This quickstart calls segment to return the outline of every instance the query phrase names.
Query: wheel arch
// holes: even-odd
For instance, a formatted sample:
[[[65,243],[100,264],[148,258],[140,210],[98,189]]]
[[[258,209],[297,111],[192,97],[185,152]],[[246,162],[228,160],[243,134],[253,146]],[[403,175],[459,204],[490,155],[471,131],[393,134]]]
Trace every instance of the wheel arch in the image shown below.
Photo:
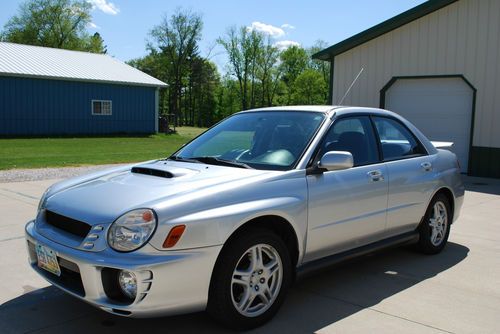
[[[442,194],[447,198],[450,205],[452,219],[451,220],[452,224],[454,220],[455,206],[455,197],[452,190],[448,187],[446,186],[442,186],[435,191],[428,202],[427,207],[437,195]]]
[[[280,237],[285,244],[289,252],[292,263],[292,268],[295,268],[299,260],[301,252],[301,249],[297,232],[292,224],[288,220],[281,216],[272,214],[268,214],[253,218],[245,222],[235,229],[227,239],[225,245],[229,243],[239,235],[253,228],[257,228],[268,229]]]

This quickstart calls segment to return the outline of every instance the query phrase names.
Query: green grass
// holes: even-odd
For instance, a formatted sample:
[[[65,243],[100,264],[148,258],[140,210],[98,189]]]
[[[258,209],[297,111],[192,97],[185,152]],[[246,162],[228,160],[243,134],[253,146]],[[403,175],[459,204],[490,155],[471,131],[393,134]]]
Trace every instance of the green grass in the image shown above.
[[[31,168],[54,167],[89,165],[133,162],[149,160],[168,156],[188,141],[205,130],[191,127],[179,127],[176,134],[157,134],[148,136],[98,137],[58,138],[34,138],[12,139],[0,139],[0,170],[20,168]]]

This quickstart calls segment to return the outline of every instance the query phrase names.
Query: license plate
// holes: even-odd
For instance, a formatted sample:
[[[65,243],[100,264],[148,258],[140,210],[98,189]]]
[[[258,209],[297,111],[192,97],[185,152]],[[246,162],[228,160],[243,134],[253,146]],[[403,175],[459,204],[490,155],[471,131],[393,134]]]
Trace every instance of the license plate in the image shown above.
[[[36,244],[36,251],[38,263],[38,267],[39,267],[58,276],[62,274],[57,260],[57,256],[55,252],[51,249],[47,247],[40,244]]]

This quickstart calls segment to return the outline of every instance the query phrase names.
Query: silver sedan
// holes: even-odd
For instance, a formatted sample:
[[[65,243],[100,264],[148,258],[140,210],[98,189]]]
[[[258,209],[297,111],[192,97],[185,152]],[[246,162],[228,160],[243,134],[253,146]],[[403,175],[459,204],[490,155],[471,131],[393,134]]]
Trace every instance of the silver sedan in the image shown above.
[[[438,149],[429,140],[408,121],[389,111],[367,108],[320,106],[270,108],[246,111],[231,116],[211,128],[167,158],[108,170],[60,182],[49,188],[41,199],[36,218],[25,226],[30,265],[54,286],[105,311],[124,316],[147,317],[206,310],[218,321],[235,328],[252,328],[265,323],[278,311],[296,275],[384,247],[413,242],[424,253],[437,254],[445,247],[452,222],[457,219],[463,202],[464,189],[456,156],[448,150]]]

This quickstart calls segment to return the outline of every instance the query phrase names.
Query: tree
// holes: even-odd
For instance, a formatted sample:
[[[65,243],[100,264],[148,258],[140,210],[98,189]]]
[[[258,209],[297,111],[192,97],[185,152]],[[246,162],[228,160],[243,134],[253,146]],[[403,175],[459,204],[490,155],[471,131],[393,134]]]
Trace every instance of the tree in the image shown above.
[[[314,54],[328,47],[328,44],[324,41],[318,39],[312,47],[308,49],[308,52],[310,59],[309,67],[321,73],[322,75],[325,86],[328,87],[330,76],[330,62],[314,59],[312,57]],[[325,91],[325,96],[324,98],[326,104],[327,102],[329,93],[327,88]]]
[[[91,16],[90,14],[91,6],[87,1],[69,0],[29,0],[20,6],[19,13],[8,21],[4,27],[4,31],[0,35],[2,41],[25,44],[91,52],[102,53],[107,52],[100,34],[89,35],[86,29],[87,25],[91,22]]]
[[[248,96],[250,92],[250,104],[253,108],[255,104],[255,81],[258,56],[263,44],[263,35],[254,30],[250,30],[246,27],[240,27],[238,30],[235,26],[228,29],[225,37],[221,37],[217,41],[226,51],[228,55],[230,67],[230,71],[236,78],[238,82],[241,99],[241,106],[242,110],[248,109],[249,103]]]
[[[189,84],[187,88],[187,98],[185,99],[186,109],[189,113],[187,123],[192,126],[205,127],[213,125],[215,117],[215,111],[217,107],[217,101],[216,97],[217,89],[220,84],[220,78],[215,64],[201,57],[197,57],[191,60],[191,73],[189,77]]]
[[[149,54],[141,58],[132,59],[126,63],[156,78],[165,82],[168,82],[166,64],[167,62],[162,59],[162,55],[155,50],[150,50]],[[159,102],[160,110],[160,114],[167,114],[169,110],[168,107],[170,103],[169,100],[170,93],[169,92],[169,87],[161,88],[159,96],[160,100]]]
[[[98,32],[95,32],[89,39],[88,49],[87,51],[95,53],[99,53],[106,54],[107,52],[107,47],[104,43],[104,41],[101,36]]]
[[[209,126],[234,113],[248,108],[292,104],[325,104],[328,96],[327,85],[329,73],[328,64],[310,59],[310,55],[325,46],[319,41],[310,49],[294,46],[282,51],[275,46],[272,38],[247,27],[230,27],[223,36],[217,39],[217,43],[226,51],[228,58],[227,70],[222,78],[217,69],[216,65],[198,52],[198,43],[201,37],[202,22],[199,15],[178,10],[173,16],[164,18],[160,25],[156,26],[151,33],[152,41],[147,46],[149,53],[144,57],[129,61],[129,64],[169,84],[169,86],[160,91],[160,112],[165,113],[176,113],[178,124],[196,126]]]
[[[306,50],[298,46],[292,46],[287,49],[281,53],[281,64],[280,66],[282,70],[283,80],[288,90],[287,95],[287,104],[292,104],[292,95],[294,94],[295,88],[294,84],[297,78],[307,67],[309,60]]]
[[[165,16],[162,22],[158,26],[154,27],[150,34],[153,39],[149,46],[150,49],[162,55],[167,74],[166,78],[170,86],[169,106],[170,112],[176,115],[176,126],[182,116],[182,101],[183,89],[190,71],[190,61],[198,56],[198,43],[201,38],[201,33],[203,25],[200,15],[189,11],[182,12],[179,8],[171,17]]]
[[[268,37],[266,45],[263,46],[258,58],[258,67],[257,76],[261,83],[261,97],[260,106],[272,106],[275,94],[281,78],[281,74],[280,69],[276,65],[279,59],[280,53],[279,49],[273,45],[270,38]]]
[[[306,69],[297,77],[294,83],[295,90],[293,94],[292,99],[294,104],[305,104],[310,105],[321,104],[325,104],[325,94],[327,90],[324,80],[321,73],[313,69]]]
[[[217,109],[215,113],[215,121],[219,121],[224,118],[232,114],[241,110],[241,102],[239,89],[239,85],[238,81],[233,79],[229,74],[226,74],[222,80],[217,90],[216,99],[217,97]]]

